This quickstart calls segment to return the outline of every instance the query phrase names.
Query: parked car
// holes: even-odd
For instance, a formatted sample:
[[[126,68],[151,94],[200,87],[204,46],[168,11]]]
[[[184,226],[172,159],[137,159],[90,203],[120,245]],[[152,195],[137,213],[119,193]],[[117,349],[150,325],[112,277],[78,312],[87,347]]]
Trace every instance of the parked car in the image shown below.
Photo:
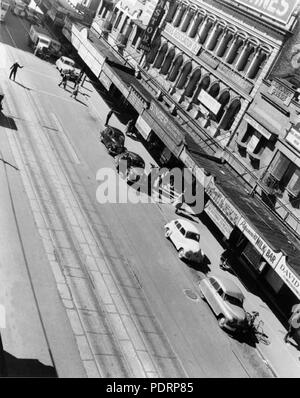
[[[71,72],[71,71],[78,76],[79,76],[80,72],[80,69],[76,68],[75,61],[65,56],[61,56],[58,60],[57,58],[56,65],[57,69],[61,72]]]
[[[173,220],[164,226],[165,230],[165,237],[170,239],[172,241],[178,252],[179,258],[183,259],[184,258],[188,260],[193,261],[199,262],[203,261],[204,255],[200,247],[200,234],[197,228],[190,222],[186,220],[181,219]]]
[[[100,133],[100,142],[102,142],[105,146],[110,154],[114,156],[118,155],[124,152],[125,150],[124,144],[125,140],[125,136],[119,129],[109,126],[106,129],[101,132]]]
[[[227,329],[232,332],[240,330],[242,331],[246,326],[247,322],[246,316],[246,312],[243,307],[244,295],[238,286],[231,280],[226,278],[222,278],[214,276],[210,276],[201,280],[199,283],[200,295],[210,306],[217,317],[219,325],[222,328]]]
[[[126,178],[127,182],[132,183],[138,181],[144,173],[145,163],[143,159],[139,155],[131,151],[127,151],[115,157],[115,162],[117,171],[123,174]]]

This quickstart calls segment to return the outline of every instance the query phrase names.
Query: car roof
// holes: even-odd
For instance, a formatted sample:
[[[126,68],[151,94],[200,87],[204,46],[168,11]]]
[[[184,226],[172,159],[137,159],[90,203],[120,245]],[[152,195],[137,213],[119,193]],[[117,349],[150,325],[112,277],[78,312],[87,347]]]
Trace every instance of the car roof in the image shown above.
[[[177,219],[173,221],[177,221],[180,222],[180,223],[185,230],[193,232],[199,234],[199,230],[195,227],[195,225],[188,221],[183,219]]]
[[[241,300],[245,299],[244,298],[244,295],[241,290],[231,279],[225,278],[221,278],[217,276],[210,276],[210,278],[214,278],[219,284],[224,292],[229,295],[237,298]]]

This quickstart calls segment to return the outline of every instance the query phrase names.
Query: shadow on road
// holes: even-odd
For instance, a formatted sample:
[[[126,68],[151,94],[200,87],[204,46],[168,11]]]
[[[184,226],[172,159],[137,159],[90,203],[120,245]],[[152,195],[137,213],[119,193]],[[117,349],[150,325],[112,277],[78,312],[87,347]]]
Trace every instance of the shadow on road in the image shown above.
[[[28,87],[27,87],[20,83],[16,81],[13,81],[14,83],[29,91],[33,90],[32,89]]]
[[[17,130],[17,127],[13,118],[6,116],[1,112],[0,113],[0,126],[8,129]]]
[[[39,360],[35,359],[27,359],[17,358],[5,351],[1,355],[1,363],[2,363],[0,376],[5,377],[45,377],[50,378],[57,377],[56,371],[54,367],[42,364]]]

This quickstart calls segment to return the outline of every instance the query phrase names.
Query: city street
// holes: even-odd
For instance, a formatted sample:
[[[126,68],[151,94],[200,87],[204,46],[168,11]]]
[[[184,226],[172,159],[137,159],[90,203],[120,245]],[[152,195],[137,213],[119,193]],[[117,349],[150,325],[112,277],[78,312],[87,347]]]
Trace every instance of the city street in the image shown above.
[[[232,338],[219,328],[216,319],[206,303],[200,300],[196,284],[205,274],[191,268],[181,261],[171,243],[165,239],[163,226],[169,218],[163,208],[168,205],[153,203],[99,204],[95,195],[99,184],[96,178],[98,170],[105,167],[114,168],[113,159],[99,141],[99,133],[103,128],[108,106],[88,81],[80,90],[77,101],[71,98],[71,82],[66,90],[58,86],[60,76],[54,65],[35,57],[27,46],[28,22],[10,14],[0,31],[0,86],[5,95],[0,123],[1,171],[1,183],[8,187],[1,191],[0,256],[0,304],[5,305],[7,327],[1,331],[5,351],[17,358],[36,359],[52,376],[55,367],[58,377],[222,377],[226,378],[273,377],[271,372],[253,347]],[[217,264],[222,248],[204,224],[197,224],[201,234],[201,246],[212,264]],[[126,138],[126,147],[139,153],[149,165],[153,160],[138,141]],[[8,79],[9,68],[16,61],[25,68],[19,70],[15,82]],[[124,130],[125,126],[115,116],[110,119],[110,124]],[[28,331],[32,322],[32,334],[24,335],[17,325],[23,325]],[[124,183],[122,189],[130,189],[133,196],[137,194]]]

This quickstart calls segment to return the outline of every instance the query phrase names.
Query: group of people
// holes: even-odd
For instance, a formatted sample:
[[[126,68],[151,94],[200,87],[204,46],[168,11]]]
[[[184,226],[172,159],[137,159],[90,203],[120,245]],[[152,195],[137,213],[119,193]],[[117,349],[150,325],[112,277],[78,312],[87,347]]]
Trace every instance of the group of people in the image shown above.
[[[79,92],[79,87],[83,73],[81,72],[74,82],[74,85],[73,90],[71,96],[71,98],[75,98],[76,99]],[[59,84],[58,85],[59,87],[63,86],[64,89],[66,89],[67,83],[70,78],[70,72],[63,72],[62,74],[62,78]]]

